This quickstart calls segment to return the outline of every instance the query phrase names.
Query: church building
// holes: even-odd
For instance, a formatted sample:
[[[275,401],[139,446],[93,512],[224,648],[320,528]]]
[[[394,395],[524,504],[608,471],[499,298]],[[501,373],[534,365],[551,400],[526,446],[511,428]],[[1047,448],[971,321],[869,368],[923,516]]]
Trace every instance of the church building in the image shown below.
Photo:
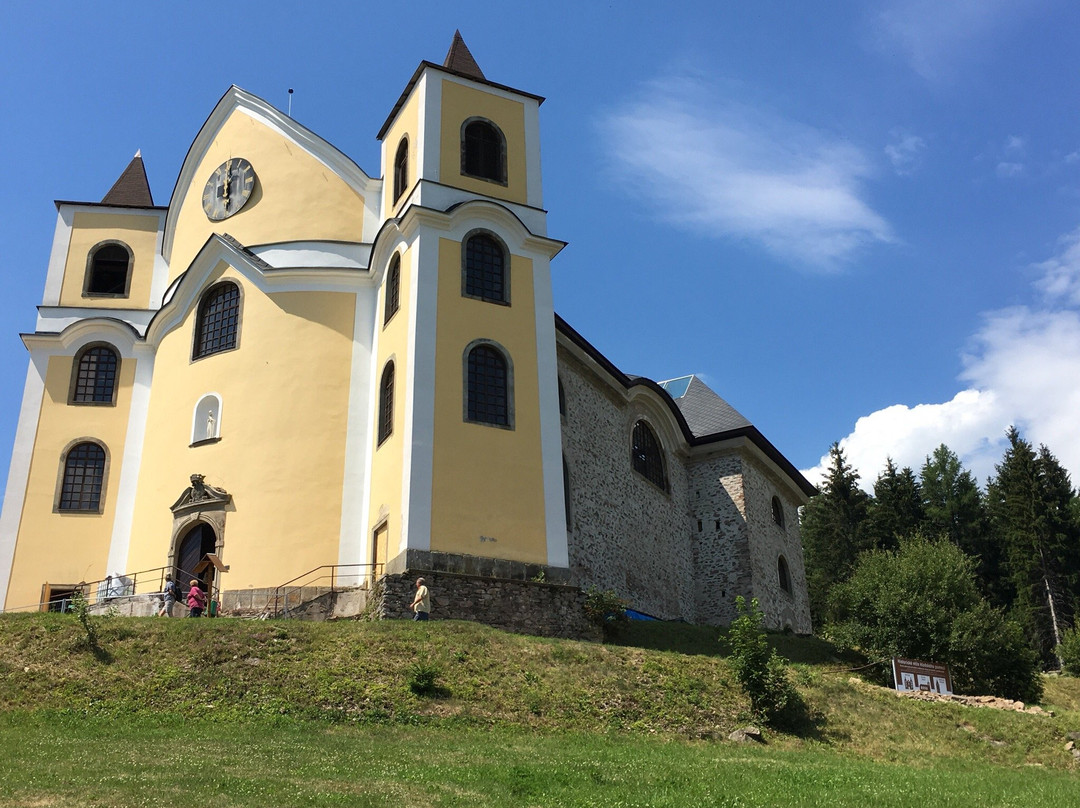
[[[435,617],[485,619],[479,605],[489,584],[500,598],[537,609],[564,593],[611,589],[642,615],[696,623],[727,624],[738,595],[758,598],[770,628],[811,631],[797,511],[815,489],[754,426],[694,375],[657,383],[619,370],[553,310],[551,264],[565,244],[548,234],[541,182],[539,96],[490,81],[457,34],[444,63],[421,62],[378,131],[382,163],[371,177],[339,150],[267,102],[234,86],[216,104],[188,150],[167,206],[155,205],[139,154],[99,202],[61,202],[35,330],[22,336],[30,359],[0,525],[0,609],[49,609],[78,589],[159,569],[201,578],[227,605],[229,592],[269,592],[316,569],[332,569],[361,588],[425,576],[434,581]]]

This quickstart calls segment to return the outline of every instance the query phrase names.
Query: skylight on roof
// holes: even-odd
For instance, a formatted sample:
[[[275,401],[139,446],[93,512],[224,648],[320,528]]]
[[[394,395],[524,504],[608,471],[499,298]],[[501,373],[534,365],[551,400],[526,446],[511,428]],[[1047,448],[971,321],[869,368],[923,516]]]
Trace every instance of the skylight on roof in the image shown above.
[[[694,375],[689,375],[665,381],[659,382],[659,386],[665,390],[674,400],[682,397],[686,394]]]

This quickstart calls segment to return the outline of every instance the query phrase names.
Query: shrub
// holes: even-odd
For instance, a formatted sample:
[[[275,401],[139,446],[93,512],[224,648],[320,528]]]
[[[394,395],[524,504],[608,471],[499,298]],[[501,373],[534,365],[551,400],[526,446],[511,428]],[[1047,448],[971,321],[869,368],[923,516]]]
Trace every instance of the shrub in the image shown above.
[[[1063,671],[1073,676],[1080,676],[1080,625],[1065,632],[1061,643],[1056,650],[1061,662]]]
[[[421,662],[416,662],[409,666],[407,682],[411,691],[418,696],[433,696],[441,693],[437,681],[441,671],[436,666]]]
[[[989,694],[1035,702],[1042,696],[1037,657],[1024,640],[1022,628],[984,600],[976,582],[974,561],[948,540],[930,540],[917,536],[902,541],[896,551],[873,551],[862,554],[850,579],[831,590],[831,605],[835,620],[829,630],[835,643],[843,648],[856,649],[872,658],[911,657],[950,665],[954,688],[958,693]]]
[[[731,650],[729,662],[737,679],[750,699],[753,712],[767,725],[776,727],[785,724],[802,702],[789,678],[786,665],[774,650],[768,645],[763,627],[763,618],[756,599],[752,599],[748,610],[743,596],[735,598],[739,616],[732,622],[726,638]]]
[[[626,610],[627,603],[610,590],[601,591],[594,588],[587,591],[584,609],[587,617],[592,623],[602,628],[606,637],[610,637],[616,631],[618,626],[628,621]]]

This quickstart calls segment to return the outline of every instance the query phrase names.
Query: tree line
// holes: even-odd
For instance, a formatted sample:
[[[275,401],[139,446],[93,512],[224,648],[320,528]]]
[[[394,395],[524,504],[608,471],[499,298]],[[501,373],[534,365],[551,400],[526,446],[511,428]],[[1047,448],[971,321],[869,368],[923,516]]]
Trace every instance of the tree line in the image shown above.
[[[1003,457],[983,489],[946,444],[936,448],[918,472],[887,461],[868,495],[838,444],[831,446],[829,471],[819,493],[803,509],[801,524],[812,619],[820,631],[867,650],[904,655],[935,652],[943,662],[966,642],[968,655],[988,651],[992,656],[979,663],[990,666],[983,681],[971,681],[970,688],[986,687],[1009,666],[1036,674],[1039,667],[1059,668],[1061,644],[1072,635],[1080,605],[1080,500],[1065,469],[1044,444],[1036,449],[1012,426]],[[1003,689],[1032,696],[1032,690],[1014,682]]]

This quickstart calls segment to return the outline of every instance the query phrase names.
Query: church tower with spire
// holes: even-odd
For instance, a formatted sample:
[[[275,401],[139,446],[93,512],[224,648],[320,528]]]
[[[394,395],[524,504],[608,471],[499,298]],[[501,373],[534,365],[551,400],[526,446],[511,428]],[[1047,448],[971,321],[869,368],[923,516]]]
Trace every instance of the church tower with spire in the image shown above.
[[[375,435],[369,520],[373,559],[390,561],[396,556],[412,567],[433,552],[442,558],[485,557],[565,569],[567,561],[550,260],[564,245],[547,237],[539,162],[539,97],[488,80],[457,31],[444,63],[421,62],[379,132],[384,169],[383,204],[388,223],[373,253],[373,264],[384,277],[375,341],[377,386],[390,377],[403,399],[397,422]]]

